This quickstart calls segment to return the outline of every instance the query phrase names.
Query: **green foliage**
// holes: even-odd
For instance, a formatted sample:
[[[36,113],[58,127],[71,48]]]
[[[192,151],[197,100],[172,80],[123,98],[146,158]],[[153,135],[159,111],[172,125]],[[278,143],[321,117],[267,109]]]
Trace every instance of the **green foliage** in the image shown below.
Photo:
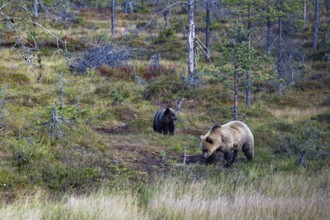
[[[95,36],[94,35],[94,40],[99,43],[108,43],[110,41],[110,37],[109,34],[105,33],[100,33],[102,34],[99,34]]]
[[[158,38],[155,39],[154,43],[157,44],[161,44],[173,41],[175,41],[175,31],[171,28],[165,28],[164,30],[160,32]]]
[[[30,82],[30,78],[27,76],[25,75],[27,74],[15,73],[11,73],[10,76],[7,77],[11,78],[8,80],[13,83],[20,84],[25,84],[29,82]]]
[[[24,169],[24,167],[29,165],[30,164],[34,163],[39,160],[52,160],[55,156],[51,154],[49,145],[44,143],[43,139],[37,140],[36,140],[32,138],[28,138],[30,139],[25,139],[13,140],[11,144],[12,153],[14,158],[13,159],[13,163],[20,169]]]
[[[81,16],[77,16],[76,21],[77,24],[81,26],[84,26],[85,24],[85,19]]]
[[[221,55],[218,65],[222,71],[232,76],[233,71],[239,72],[241,75],[246,73],[249,69],[253,71],[253,77],[257,79],[267,79],[269,74],[265,68],[263,71],[263,67],[265,67],[266,63],[270,61],[265,55],[261,54],[256,50],[248,45],[247,38],[247,33],[240,22],[237,22],[234,28],[230,33],[229,38],[226,38],[223,34],[221,42],[219,46],[219,51]]]
[[[174,29],[170,28],[166,28],[160,32],[157,38],[154,39],[152,43],[157,46],[157,45],[161,45],[162,46],[158,48],[156,52],[161,54],[162,58],[164,58],[174,60],[178,60],[186,56],[184,52],[185,50],[185,46],[180,39],[176,36],[175,31]]]
[[[175,19],[174,20],[172,26],[172,27],[176,32],[180,32],[184,30],[185,23],[186,23],[185,19],[184,19],[180,17],[179,17]]]
[[[143,97],[148,100],[159,100],[166,101],[175,100],[176,96],[176,95],[180,90],[181,92],[181,85],[178,77],[176,76],[171,77],[169,76],[161,76],[147,85]]]

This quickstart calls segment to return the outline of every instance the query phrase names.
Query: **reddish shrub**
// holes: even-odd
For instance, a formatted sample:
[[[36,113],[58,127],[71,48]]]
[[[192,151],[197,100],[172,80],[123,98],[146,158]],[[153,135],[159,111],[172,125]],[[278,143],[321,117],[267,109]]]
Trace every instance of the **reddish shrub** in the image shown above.
[[[144,78],[144,79],[149,80],[153,78],[156,78],[162,75],[175,75],[176,73],[176,68],[172,66],[168,67],[161,65],[157,67],[147,66],[140,70],[141,72],[137,74],[140,75]]]
[[[176,67],[174,66],[167,67],[161,65],[158,67],[147,66],[141,67],[137,70],[132,66],[117,66],[115,67],[106,65],[102,65],[96,70],[102,75],[108,77],[113,77],[117,79],[128,80],[134,80],[134,71],[136,71],[136,74],[144,79],[148,81],[154,78],[156,78],[162,75],[168,75],[168,76],[177,74],[176,73]]]
[[[109,77],[113,77],[117,79],[130,80],[134,79],[133,78],[132,76],[134,69],[134,67],[132,66],[116,66],[116,67],[105,65],[103,65],[98,68],[99,73],[104,76]]]

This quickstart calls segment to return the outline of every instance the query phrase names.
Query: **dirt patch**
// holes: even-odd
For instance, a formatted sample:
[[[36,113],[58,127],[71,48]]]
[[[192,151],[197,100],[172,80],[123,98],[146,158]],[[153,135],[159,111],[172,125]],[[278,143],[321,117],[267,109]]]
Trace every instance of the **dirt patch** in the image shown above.
[[[156,101],[152,102],[152,104],[159,107],[160,108],[176,107],[174,106],[173,105],[173,104],[169,102],[161,102]]]
[[[101,127],[93,128],[95,131],[108,134],[123,134],[127,133],[134,132],[134,129],[130,126],[126,124],[121,124],[123,125],[117,125],[106,127]]]
[[[184,161],[184,156],[180,155],[176,152],[168,150],[165,151],[165,161],[161,152],[154,150],[148,149],[143,146],[136,144],[138,145],[112,145],[112,155],[114,160],[131,170],[138,170],[147,174],[147,175],[153,172],[166,172],[173,168],[173,161],[178,161],[178,165],[183,163],[193,165],[191,164],[212,165],[223,164],[223,154],[218,152],[212,154],[206,161],[201,154],[191,155],[186,155]],[[167,163],[171,159],[172,163]]]
[[[170,167],[166,160],[170,159],[173,160],[178,160],[180,156],[175,153],[169,150],[164,152],[166,156],[165,160],[161,153],[157,151],[145,148],[141,145],[136,145],[111,145],[112,150],[114,159],[120,163],[131,169],[135,169],[146,172],[157,171],[163,169],[168,170]]]
[[[204,134],[205,132],[206,131],[199,130],[183,129],[180,130],[179,129],[177,133],[182,134],[187,134],[195,136],[196,136],[200,137],[199,136]]]
[[[1,152],[0,150],[0,165],[4,164],[5,163],[10,160],[13,156],[12,153],[6,152]]]

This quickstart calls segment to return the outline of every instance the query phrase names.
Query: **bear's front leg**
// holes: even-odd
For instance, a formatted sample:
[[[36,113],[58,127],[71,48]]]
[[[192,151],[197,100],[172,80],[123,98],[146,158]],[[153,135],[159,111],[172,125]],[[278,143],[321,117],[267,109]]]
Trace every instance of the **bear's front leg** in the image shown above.
[[[162,129],[162,133],[165,135],[167,135],[169,132],[169,130],[167,126],[164,126]]]
[[[169,135],[174,135],[175,127],[174,123],[172,122],[168,124]]]
[[[226,161],[225,167],[227,168],[231,167],[235,160],[237,155],[237,151],[236,150],[234,151],[228,151],[224,152],[224,157],[227,162]]]

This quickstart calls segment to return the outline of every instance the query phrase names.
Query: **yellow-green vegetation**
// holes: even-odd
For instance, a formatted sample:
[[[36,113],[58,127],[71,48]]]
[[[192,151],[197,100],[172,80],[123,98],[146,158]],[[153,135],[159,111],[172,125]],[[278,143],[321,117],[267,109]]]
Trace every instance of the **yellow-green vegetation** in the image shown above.
[[[212,42],[212,63],[199,59],[197,71],[202,80],[200,85],[194,88],[188,86],[185,71],[187,61],[186,44],[187,38],[183,33],[186,23],[186,11],[174,11],[177,17],[171,19],[172,27],[164,29],[163,20],[159,18],[146,27],[149,18],[144,15],[151,10],[144,5],[131,15],[118,13],[115,36],[110,35],[110,11],[81,10],[75,24],[68,24],[61,32],[48,25],[44,24],[67,42],[71,60],[92,47],[110,43],[129,47],[135,56],[123,66],[102,65],[95,69],[87,68],[87,73],[79,73],[69,68],[63,53],[53,53],[57,49],[52,39],[39,33],[42,37],[41,51],[42,67],[27,64],[9,47],[1,47],[0,55],[0,219],[326,219],[330,216],[330,178],[330,119],[330,88],[329,61],[311,61],[305,64],[305,69],[299,80],[285,89],[282,95],[275,94],[274,82],[256,78],[251,108],[244,107],[244,84],[240,81],[239,102],[239,119],[249,125],[255,137],[255,159],[249,163],[241,153],[231,169],[224,169],[221,161],[211,165],[202,164],[200,159],[192,160],[200,155],[199,136],[206,133],[212,125],[232,120],[233,93],[231,85],[216,64],[221,57],[217,49],[220,39],[215,38]],[[154,132],[152,128],[153,117],[157,110],[166,107],[175,107],[177,101],[183,99],[182,108],[177,114],[175,136],[165,136]],[[211,29],[215,35],[232,28],[232,21],[213,22]],[[160,53],[162,58],[157,69],[151,66],[149,60],[155,53]],[[15,44],[13,36],[5,38],[6,45]],[[265,73],[270,71],[271,64],[264,64]],[[196,20],[201,21],[204,15],[196,15]],[[4,31],[0,37],[11,36]]]
[[[241,219],[327,219],[329,213],[328,208],[330,204],[328,183],[330,179],[329,171],[325,170],[309,175],[303,170],[291,173],[273,171],[274,167],[261,168],[257,165],[251,165],[243,169],[225,170],[212,167],[212,170],[204,167],[181,167],[177,175],[157,180],[151,185],[140,186],[133,190],[131,185],[122,185],[118,188],[112,188],[104,187],[98,191],[87,195],[72,195],[63,197],[60,201],[52,201],[48,194],[39,190],[34,195],[26,195],[24,199],[20,199],[9,205],[0,207],[0,218],[7,219],[121,219]],[[191,174],[195,172],[200,172],[201,179],[208,171],[212,178],[197,180]]]

